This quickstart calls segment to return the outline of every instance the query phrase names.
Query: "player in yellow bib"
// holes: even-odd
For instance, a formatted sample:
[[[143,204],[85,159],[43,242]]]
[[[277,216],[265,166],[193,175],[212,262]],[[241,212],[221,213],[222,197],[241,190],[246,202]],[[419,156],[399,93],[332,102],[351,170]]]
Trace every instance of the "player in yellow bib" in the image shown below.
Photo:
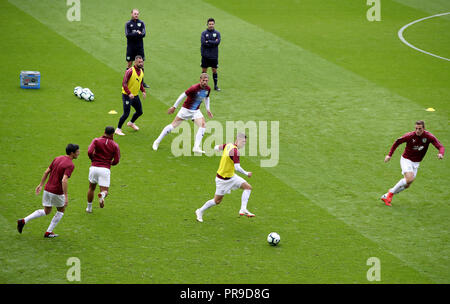
[[[252,188],[250,184],[246,182],[243,178],[235,174],[235,170],[249,177],[252,177],[252,172],[247,172],[240,166],[239,149],[245,146],[247,138],[245,134],[239,133],[235,142],[214,147],[216,151],[223,150],[218,170],[215,178],[216,184],[216,190],[214,198],[209,200],[200,208],[195,211],[198,222],[203,222],[203,212],[216,205],[220,204],[225,194],[229,193],[233,190],[238,189],[243,189],[241,201],[241,207],[239,213],[240,216],[254,217],[255,215],[246,209]]]
[[[115,134],[121,135],[125,135],[122,130],[122,126],[125,121],[128,117],[130,113],[131,105],[136,111],[127,125],[137,131],[139,130],[139,127],[135,125],[135,121],[143,114],[141,102],[139,96],[139,91],[142,91],[143,98],[146,98],[146,92],[142,82],[144,76],[143,67],[144,63],[143,58],[139,55],[135,57],[135,65],[127,70],[124,76],[122,84],[122,92],[123,108],[124,112],[119,121],[117,129],[115,130]]]

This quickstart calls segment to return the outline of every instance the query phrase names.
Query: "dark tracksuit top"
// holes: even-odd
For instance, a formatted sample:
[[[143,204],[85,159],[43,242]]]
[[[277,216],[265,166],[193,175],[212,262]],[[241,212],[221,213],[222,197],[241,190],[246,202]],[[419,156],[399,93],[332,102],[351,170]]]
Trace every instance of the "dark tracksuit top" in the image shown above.
[[[218,59],[218,47],[221,41],[221,39],[220,32],[213,30],[211,31],[207,29],[207,30],[203,31],[201,35],[201,56],[205,58],[212,59]]]

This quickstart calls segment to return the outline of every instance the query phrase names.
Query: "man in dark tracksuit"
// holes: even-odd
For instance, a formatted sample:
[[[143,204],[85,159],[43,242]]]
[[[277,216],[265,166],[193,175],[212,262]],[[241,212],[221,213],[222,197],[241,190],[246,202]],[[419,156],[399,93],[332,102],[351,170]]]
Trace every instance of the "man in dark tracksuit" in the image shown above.
[[[207,22],[208,28],[202,32],[201,37],[201,52],[202,60],[201,65],[202,69],[202,73],[206,73],[208,67],[211,67],[213,75],[214,85],[214,89],[217,91],[221,91],[217,84],[218,80],[217,74],[218,62],[218,47],[221,41],[221,37],[220,32],[216,31],[214,27],[215,25],[215,21],[213,18],[209,18]]]
[[[125,25],[125,33],[127,40],[127,54],[126,52],[127,70],[133,65],[134,58],[139,55],[145,60],[144,48],[143,43],[143,39],[146,35],[146,31],[144,22],[139,19],[139,10],[133,9],[131,12],[131,18]],[[143,86],[146,88],[150,87],[143,81]]]

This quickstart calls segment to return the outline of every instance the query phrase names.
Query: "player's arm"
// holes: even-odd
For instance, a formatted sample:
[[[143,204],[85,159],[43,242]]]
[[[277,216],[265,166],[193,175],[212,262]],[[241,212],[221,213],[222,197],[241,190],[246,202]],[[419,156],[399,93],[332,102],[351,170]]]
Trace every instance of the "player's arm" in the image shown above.
[[[123,79],[122,86],[127,95],[131,98],[131,99],[135,97],[134,96],[131,92],[128,87],[128,82],[131,77],[132,73],[132,69],[131,68],[126,71],[126,72]]]
[[[431,143],[435,146],[437,150],[438,148],[438,159],[443,159],[445,151],[445,147],[441,144],[437,138],[433,136]]]
[[[252,176],[252,172],[248,172],[243,169],[240,165],[240,163],[235,163],[234,166],[236,171],[237,171],[249,177],[251,177]]]
[[[62,179],[62,188],[64,196],[65,202],[64,206],[67,206],[68,202],[68,182],[69,176],[65,174],[64,175]]]
[[[63,193],[65,198],[65,202],[64,206],[67,206],[68,202],[68,180],[70,177],[74,169],[73,163],[71,166],[69,166],[65,169],[63,177],[61,181],[62,185]]]
[[[205,47],[210,47],[210,46],[207,39],[206,38],[206,31],[204,31],[203,33],[202,31],[201,38],[201,45]]]
[[[95,144],[96,140],[94,139],[91,143],[88,149],[88,156],[92,161],[95,154]]]
[[[384,161],[387,162],[390,160],[393,154],[399,145],[407,141],[408,139],[411,135],[407,134],[405,134],[405,135],[397,139],[391,147],[391,148],[388,155],[387,154]]]
[[[252,175],[252,172],[248,172],[243,169],[240,164],[240,162],[239,151],[236,149],[238,148],[235,148],[231,150],[229,155],[231,159],[232,159],[234,163],[234,167],[236,171],[249,177],[253,176]]]
[[[46,181],[48,176],[51,171],[50,167],[46,169],[39,184],[36,188],[35,191],[36,195],[40,193],[44,184],[45,184],[45,180]]]
[[[127,38],[134,37],[136,37],[138,34],[136,30],[130,30],[129,27],[129,23],[128,21],[125,25],[125,34]]]
[[[117,149],[115,151],[113,159],[111,163],[112,166],[114,166],[118,164],[120,160],[120,150],[118,146]]]
[[[142,30],[141,35],[143,39],[146,35],[146,31],[145,24],[146,23],[142,22]]]
[[[221,145],[215,145],[214,150],[217,151],[222,151],[226,145],[227,144],[223,144]]]
[[[125,23],[125,35],[127,38],[132,37],[137,35],[137,33],[130,31],[128,28],[129,23],[127,23],[129,22]]]
[[[208,45],[209,43],[210,47],[215,47],[219,45],[221,41],[220,33],[219,32],[215,32],[217,33],[216,39],[212,40],[208,40]]]
[[[217,36],[216,43],[217,41],[217,46],[220,44],[221,40],[221,36],[220,32],[217,32],[218,35]]]
[[[210,110],[210,101],[209,96],[205,98],[205,105],[207,112],[207,113],[210,118],[213,118],[213,115]]]
[[[140,90],[141,90],[143,94],[143,98],[146,98],[146,91],[143,85],[143,80],[140,85]]]
[[[185,99],[187,96],[186,92],[183,92],[177,99],[174,104],[170,109],[169,107],[168,114],[170,114],[174,113],[175,110],[183,99]]]

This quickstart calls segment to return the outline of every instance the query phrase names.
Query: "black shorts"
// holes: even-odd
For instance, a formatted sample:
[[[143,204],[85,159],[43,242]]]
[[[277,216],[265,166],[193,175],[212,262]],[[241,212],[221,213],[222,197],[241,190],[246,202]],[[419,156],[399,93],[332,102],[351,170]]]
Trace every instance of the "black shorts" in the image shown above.
[[[144,48],[140,46],[127,45],[126,60],[127,62],[132,61],[134,61],[135,57],[136,56],[140,54],[145,62],[145,59]]]
[[[203,68],[207,68],[209,67],[214,68],[218,68],[218,58],[214,59],[202,57],[201,63],[201,67]]]
[[[143,114],[141,101],[139,97],[139,95],[135,95],[133,99],[129,99],[131,98],[127,95],[122,93],[122,97],[124,113],[124,114],[127,118],[130,112],[130,108],[133,107],[136,111],[138,113],[141,115]]]

